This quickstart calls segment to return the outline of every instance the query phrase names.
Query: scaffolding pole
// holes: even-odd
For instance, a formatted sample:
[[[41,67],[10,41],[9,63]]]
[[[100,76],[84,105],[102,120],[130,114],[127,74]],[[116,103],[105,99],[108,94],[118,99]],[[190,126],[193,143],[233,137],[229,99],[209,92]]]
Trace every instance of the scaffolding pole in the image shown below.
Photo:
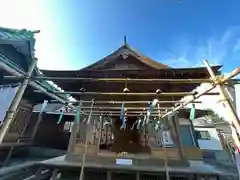
[[[151,101],[95,101],[96,104],[123,104],[121,103],[128,104],[147,104]],[[173,103],[177,103],[181,104],[185,102],[181,101],[162,101],[160,100],[156,103],[159,104],[164,104]],[[70,103],[75,104],[81,102],[79,101],[67,101],[67,103]],[[82,100],[82,103],[89,103],[89,104],[93,102],[91,101],[86,101]],[[200,101],[193,101],[193,103],[203,103]],[[52,103],[57,102],[56,100],[53,100],[51,101]]]
[[[9,108],[6,113],[6,115],[3,121],[3,124],[0,130],[0,144],[2,144],[4,138],[9,129],[10,126],[14,119],[14,117],[15,115],[20,102],[27,87],[29,82],[29,78],[31,75],[33,71],[36,66],[37,62],[37,60],[38,59],[34,58],[33,59],[30,66],[29,67],[28,72],[27,72],[25,77],[23,81],[20,85],[12,102]]]
[[[216,87],[216,84],[213,84],[213,86],[203,92],[193,96],[193,99],[186,101],[180,105],[174,108],[172,109],[174,110],[169,111],[162,116],[165,117],[177,111],[190,103],[193,103],[195,100],[204,95],[207,93],[208,93]],[[229,80],[229,79],[234,77],[235,76],[240,73],[240,68],[237,68],[232,71],[232,72],[225,76],[221,79],[221,83],[227,83],[225,82]],[[240,130],[237,129],[237,130],[240,134]]]
[[[164,151],[164,158],[165,156],[164,162],[164,166],[165,170],[166,180],[169,180],[170,179],[168,167],[168,158],[167,151],[164,140],[163,133],[163,123],[164,123],[162,118],[159,104],[157,104],[157,107],[159,122],[161,118],[161,125],[160,129],[161,133],[161,138],[162,144]]]
[[[162,118],[168,116],[182,108],[190,103],[194,102],[194,100],[195,100],[203,95],[204,95],[209,92],[215,88],[215,85],[210,88],[201,93],[197,94],[198,95],[193,96],[193,99],[189,100],[178,106],[174,108],[170,111],[169,111],[162,116]]]
[[[108,82],[127,83],[125,82],[134,83],[169,83],[176,84],[174,83],[181,84],[194,84],[205,83],[209,83],[213,82],[209,79],[201,79],[197,78],[191,79],[149,79],[129,78],[93,78],[73,77],[57,77],[35,76],[30,78],[33,80],[38,80],[57,81],[77,81],[77,80],[85,82],[99,82],[97,81],[105,82],[110,83]],[[23,79],[23,76],[20,77],[16,76],[4,76],[5,79],[10,80],[19,80]],[[229,81],[235,84],[239,84],[240,79],[234,79]]]
[[[82,96],[87,95],[101,95],[101,96],[105,95],[122,96],[160,96],[158,97],[163,96],[171,97],[174,96],[182,96],[193,95],[196,93],[192,92],[164,92],[157,94],[156,92],[138,93],[134,93],[114,92],[72,92],[70,91],[68,92],[52,91],[52,93],[57,94],[63,94],[80,95]],[[219,93],[214,93],[215,92],[211,93],[205,93],[205,95],[219,95]],[[37,90],[35,90],[35,92],[40,92]]]
[[[147,113],[147,107],[145,110],[139,111],[141,110],[135,111],[131,111],[125,110],[124,112],[127,114],[131,113],[132,114],[144,113],[142,114],[146,113],[145,114]],[[119,111],[121,110],[117,111],[105,110],[104,112],[104,108],[103,110],[95,110],[91,112],[96,113],[106,112],[109,113],[107,112],[111,111],[112,114],[118,113],[119,115],[121,111]],[[152,111],[152,114],[157,113],[156,111],[158,111],[156,109]],[[84,111],[84,112],[89,113],[90,111],[89,109],[88,111]]]
[[[29,80],[28,85],[29,85],[34,88],[39,90],[39,92],[43,93],[48,96],[58,101],[63,104],[64,104],[68,107],[75,110],[77,108],[74,105],[70,104],[67,103],[67,101],[61,98],[53,93],[49,92],[45,89],[36,83],[37,82],[30,81]],[[0,68],[1,68],[7,72],[13,75],[18,77],[23,76],[23,73],[21,73],[17,71],[11,67],[9,67],[0,57]],[[83,112],[82,112],[80,113],[85,113]]]
[[[148,79],[130,78],[92,78],[74,77],[58,77],[34,76],[36,77],[32,77],[30,78],[36,80],[40,80],[59,81],[76,81],[76,80],[88,82],[99,82],[97,81],[106,82],[118,82],[123,83],[127,82],[132,83],[145,83],[143,82],[152,83],[177,83],[190,84],[196,84],[204,82],[211,82],[211,80],[207,79]],[[6,79],[20,79],[24,77],[10,76],[5,76]]]
[[[119,112],[115,113],[108,114],[110,113],[108,112],[100,111],[103,113],[99,113],[93,112],[92,116],[100,116],[106,113],[106,115],[115,116],[119,116],[120,113]],[[127,113],[127,116],[132,117],[137,117],[135,116],[142,114],[140,113]],[[50,114],[59,115],[62,113],[58,112],[45,112],[43,113]],[[77,114],[75,113],[64,113],[64,115],[69,116],[74,116]],[[152,116],[158,116],[158,115],[157,113],[153,113]],[[38,113],[40,111],[33,111],[34,113]],[[161,115],[163,115],[162,113]]]
[[[121,110],[121,106],[112,107],[110,106],[96,106],[92,108],[93,107],[87,106],[81,107],[83,109],[92,109],[90,108],[94,109],[105,110],[103,109],[110,110]],[[125,109],[128,110],[146,110],[147,107],[134,107],[130,106],[132,107],[126,107],[125,105]],[[161,107],[160,110],[170,109],[170,107]]]
[[[229,74],[225,77],[223,77],[219,82],[218,78],[217,78],[207,60],[204,60],[204,63],[211,77],[217,88],[219,88],[220,95],[229,112],[230,116],[232,117],[230,123],[229,121],[232,132],[232,135],[235,142],[239,152],[240,148],[240,142],[236,132],[237,129],[238,134],[239,132],[240,134],[240,125],[238,117],[232,104],[229,100],[229,97],[226,91],[223,86],[224,86],[224,82],[228,79],[233,77],[240,73],[240,68],[237,68],[235,69]],[[234,124],[235,128],[233,126]],[[234,129],[236,128],[236,130]]]
[[[88,122],[86,123],[87,127],[87,131],[84,132],[87,133],[86,140],[84,147],[84,152],[82,160],[81,170],[79,180],[83,180],[84,178],[84,171],[86,159],[86,155],[88,150],[88,144],[89,134],[90,134],[88,130],[90,129],[90,123]],[[90,121],[92,117],[92,114],[90,113],[88,118],[89,120]],[[94,103],[92,100],[92,105],[93,107]]]

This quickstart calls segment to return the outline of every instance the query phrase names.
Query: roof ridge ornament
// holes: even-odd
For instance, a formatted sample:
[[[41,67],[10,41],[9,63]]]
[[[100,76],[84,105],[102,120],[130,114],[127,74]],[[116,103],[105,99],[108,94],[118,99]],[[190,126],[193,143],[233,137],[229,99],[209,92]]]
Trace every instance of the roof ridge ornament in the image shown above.
[[[125,34],[124,39],[124,46],[127,46],[127,38]]]

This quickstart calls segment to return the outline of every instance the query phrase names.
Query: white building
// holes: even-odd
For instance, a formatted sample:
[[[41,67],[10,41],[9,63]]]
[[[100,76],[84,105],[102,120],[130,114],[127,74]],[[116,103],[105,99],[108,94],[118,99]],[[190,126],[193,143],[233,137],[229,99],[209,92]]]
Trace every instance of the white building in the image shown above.
[[[196,119],[193,121],[194,129],[195,133],[199,148],[205,150],[223,150],[223,148],[220,137],[219,137],[217,128],[214,125],[211,121],[211,120],[206,117],[203,117]]]

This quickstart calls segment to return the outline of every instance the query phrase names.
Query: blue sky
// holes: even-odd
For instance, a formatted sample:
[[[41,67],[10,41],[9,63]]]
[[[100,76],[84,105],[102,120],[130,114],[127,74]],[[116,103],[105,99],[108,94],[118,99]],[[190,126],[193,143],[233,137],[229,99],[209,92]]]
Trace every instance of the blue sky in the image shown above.
[[[36,36],[37,41],[36,46],[36,55],[39,59],[38,66],[44,69],[79,69],[102,58],[118,48],[123,44],[123,38],[125,34],[129,44],[144,54],[158,61],[169,65],[173,67],[190,67],[202,65],[203,59],[207,59],[213,64],[223,64],[223,72],[229,72],[236,67],[240,65],[240,0],[181,0],[180,4],[177,0],[65,0],[0,0],[0,25],[5,27],[16,28],[24,28],[32,30],[41,30],[41,33]],[[239,105],[240,108],[240,97],[238,97]],[[240,92],[239,86],[237,92]]]
[[[175,0],[103,0],[99,1],[93,0],[27,0],[21,1],[15,0],[1,1],[5,5],[0,7],[0,25],[4,26],[17,28],[40,29],[41,33],[37,37],[36,53],[39,60],[39,67],[46,69],[79,69],[104,57],[122,45],[124,35],[126,35],[129,44],[144,54],[160,62],[168,64],[174,67],[189,67],[202,65],[202,59],[208,59],[211,63],[224,65],[224,72],[229,72],[239,64],[240,46],[240,0],[183,0],[179,3]],[[14,8],[11,4],[15,4]]]

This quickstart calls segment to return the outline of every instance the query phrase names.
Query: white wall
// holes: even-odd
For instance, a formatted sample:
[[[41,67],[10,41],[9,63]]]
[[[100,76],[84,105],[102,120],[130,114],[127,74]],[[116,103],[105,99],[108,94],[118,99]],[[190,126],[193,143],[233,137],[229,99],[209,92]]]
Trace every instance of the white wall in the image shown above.
[[[211,150],[223,150],[220,139],[219,139],[216,128],[212,128],[200,127],[195,127],[193,128],[197,131],[208,131],[210,135],[210,140],[198,140],[198,142],[200,149]]]
[[[233,117],[229,116],[228,108],[225,107],[225,105],[223,105],[222,97],[219,95],[204,95],[197,99],[200,101],[202,101],[202,103],[200,104],[195,104],[196,109],[210,109],[212,110],[227,121],[231,121]],[[226,87],[227,91],[230,96],[231,101],[234,107],[236,107],[236,96],[238,95],[237,91],[235,95],[235,89],[231,87]],[[198,87],[195,89],[200,93],[212,86],[211,84],[207,83],[203,83]],[[192,96],[187,96],[183,98],[183,101],[187,100],[192,99]],[[216,88],[211,91],[212,92],[219,92],[219,88]],[[191,104],[190,104],[186,107],[190,108],[191,106]]]
[[[235,84],[235,89],[236,103],[236,107],[238,115],[239,118],[240,116],[240,84],[236,85]]]

